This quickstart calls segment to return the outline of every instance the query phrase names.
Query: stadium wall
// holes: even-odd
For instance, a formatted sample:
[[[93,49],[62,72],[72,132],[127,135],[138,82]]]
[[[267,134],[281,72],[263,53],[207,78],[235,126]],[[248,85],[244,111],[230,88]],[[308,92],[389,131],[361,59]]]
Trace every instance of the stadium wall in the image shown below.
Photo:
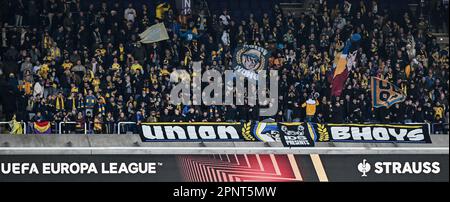
[[[449,135],[431,135],[432,140],[432,144],[392,143],[316,143],[316,147],[301,147],[293,148],[285,147],[280,143],[246,142],[205,142],[201,143],[197,142],[142,142],[138,134],[119,135],[101,134],[94,135],[74,134],[48,135],[30,135],[14,136],[7,134],[0,134],[0,155],[17,154],[449,154]]]

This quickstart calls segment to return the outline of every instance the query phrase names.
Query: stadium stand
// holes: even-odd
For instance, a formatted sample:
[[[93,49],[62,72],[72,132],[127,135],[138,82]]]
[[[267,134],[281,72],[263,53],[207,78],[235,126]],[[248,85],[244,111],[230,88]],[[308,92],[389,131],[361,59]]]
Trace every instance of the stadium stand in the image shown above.
[[[151,1],[25,0],[0,0],[0,57],[0,121],[8,122],[14,119],[25,124],[29,129],[33,123],[48,121],[53,132],[70,133],[105,133],[136,132],[133,124],[116,127],[119,122],[138,123],[142,122],[219,121],[239,121],[271,119],[286,122],[306,120],[308,109],[303,105],[309,97],[315,96],[318,106],[312,112],[312,122],[357,123],[369,122],[398,123],[424,122],[432,124],[433,133],[448,133],[449,112],[448,107],[449,66],[448,61],[448,1],[407,1],[409,6],[399,6],[397,1],[381,0],[367,1],[235,0],[194,0],[193,15],[183,18],[175,6],[175,1]],[[170,72],[176,68],[190,70],[192,61],[202,61],[202,70],[213,69],[222,71],[230,67],[233,50],[241,44],[250,44],[265,47],[271,51],[269,68],[279,71],[280,104],[278,114],[272,117],[259,117],[257,107],[243,106],[173,106],[168,101],[169,92],[173,86],[169,81]],[[332,73],[336,52],[351,33],[361,33],[362,39],[357,65],[349,75],[342,96],[338,97],[331,96],[329,78]],[[398,85],[407,95],[407,100],[390,108],[372,108],[368,84],[371,76],[380,77]],[[169,31],[170,40],[150,44],[140,44],[138,34],[157,22],[163,22]],[[285,5],[297,3],[298,8],[287,11]],[[224,34],[229,34],[230,44],[226,44],[222,39]]]

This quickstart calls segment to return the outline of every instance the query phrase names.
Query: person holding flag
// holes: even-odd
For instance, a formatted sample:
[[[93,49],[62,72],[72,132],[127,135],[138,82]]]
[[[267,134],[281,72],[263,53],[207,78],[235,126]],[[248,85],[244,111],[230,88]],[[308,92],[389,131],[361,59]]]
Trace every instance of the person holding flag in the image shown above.
[[[356,62],[357,51],[359,47],[359,43],[361,39],[361,35],[357,33],[352,35],[351,35],[350,39],[347,40],[344,47],[341,52],[335,55],[335,62],[333,65],[334,69],[331,83],[332,87],[332,96],[340,97],[345,83],[347,79],[352,68],[355,66]]]
[[[11,129],[10,134],[23,134],[23,130],[21,122],[17,121],[16,119],[16,115],[14,114],[11,121],[9,123]]]

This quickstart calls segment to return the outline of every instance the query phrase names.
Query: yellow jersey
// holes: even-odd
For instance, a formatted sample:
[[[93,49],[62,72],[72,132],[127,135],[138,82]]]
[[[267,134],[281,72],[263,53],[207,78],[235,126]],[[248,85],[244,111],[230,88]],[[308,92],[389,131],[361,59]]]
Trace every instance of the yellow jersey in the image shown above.
[[[314,116],[316,111],[316,106],[320,105],[318,104],[320,103],[316,100],[308,99],[310,100],[308,100],[304,103],[302,105],[303,108],[307,107],[306,108],[306,115],[309,116]]]

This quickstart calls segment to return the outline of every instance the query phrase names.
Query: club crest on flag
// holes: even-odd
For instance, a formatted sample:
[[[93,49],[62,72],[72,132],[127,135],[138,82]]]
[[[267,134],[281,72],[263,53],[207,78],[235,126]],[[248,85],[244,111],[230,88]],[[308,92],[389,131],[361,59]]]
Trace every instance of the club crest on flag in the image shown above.
[[[264,48],[252,45],[245,45],[236,49],[234,56],[234,62],[233,64],[234,70],[238,72],[247,78],[257,80],[258,78],[257,72],[266,68],[268,60],[269,52]]]
[[[401,89],[386,80],[380,79],[382,78],[372,77],[371,80],[372,105],[372,106],[376,108],[382,107],[386,107],[388,108],[394,104],[399,102],[403,102],[404,101],[406,97],[401,90]]]
[[[51,132],[51,125],[49,121],[42,121],[40,122],[35,122],[33,123],[34,133],[39,134],[50,134]]]

